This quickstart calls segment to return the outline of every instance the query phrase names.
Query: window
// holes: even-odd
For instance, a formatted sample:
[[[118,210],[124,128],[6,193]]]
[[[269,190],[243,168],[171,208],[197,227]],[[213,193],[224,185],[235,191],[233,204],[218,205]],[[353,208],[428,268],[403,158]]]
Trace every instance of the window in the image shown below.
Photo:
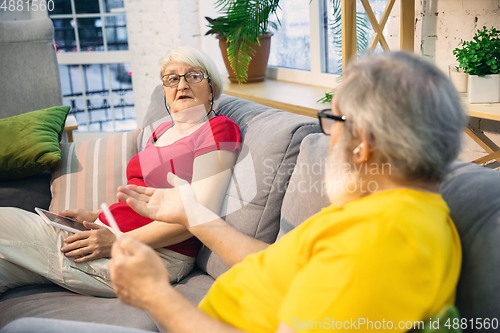
[[[273,78],[287,81],[298,82],[311,85],[328,86],[335,85],[335,77],[342,74],[342,53],[340,0],[314,0],[310,1],[296,0],[280,0],[281,10],[277,13],[282,25],[275,32],[272,41],[269,66],[275,67],[267,72]],[[373,37],[374,33],[361,1],[357,0],[356,6],[358,55],[368,48]],[[368,0],[377,19],[380,20],[387,4],[388,0]],[[378,52],[382,50],[379,45],[374,51]],[[383,34],[387,39],[387,28]]]
[[[64,104],[71,107],[71,114],[75,115],[80,131],[103,132],[110,132],[131,130],[137,128],[132,90],[130,63],[117,63],[115,64],[63,65],[59,66]]]
[[[70,114],[75,115],[79,126],[78,131],[87,132],[110,132],[131,130],[137,128],[132,85],[132,79],[125,13],[123,7],[123,0],[55,0],[54,11],[50,12],[50,17],[54,23],[55,31],[55,36],[64,104],[71,106]]]
[[[324,24],[325,34],[325,42],[326,72],[329,73],[341,75],[342,71],[342,51],[341,28],[341,23],[340,0],[324,0],[324,4],[326,17],[326,24]],[[362,54],[365,50],[369,48],[370,42],[374,36],[374,31],[371,26],[368,17],[360,0],[356,1],[356,21],[357,51],[358,55]],[[383,12],[387,4],[387,0],[371,0],[369,2],[378,21],[380,21]],[[374,52],[381,52],[382,48],[378,45]],[[387,33],[385,30],[384,35],[387,39]]]
[[[304,70],[310,70],[311,66],[310,49],[310,33],[309,24],[310,26],[309,16],[303,14],[309,12],[309,5],[307,1],[299,0],[281,0],[277,15],[281,24],[274,34],[271,45],[270,57],[268,63],[270,66]],[[271,21],[277,23],[277,21],[273,16]]]

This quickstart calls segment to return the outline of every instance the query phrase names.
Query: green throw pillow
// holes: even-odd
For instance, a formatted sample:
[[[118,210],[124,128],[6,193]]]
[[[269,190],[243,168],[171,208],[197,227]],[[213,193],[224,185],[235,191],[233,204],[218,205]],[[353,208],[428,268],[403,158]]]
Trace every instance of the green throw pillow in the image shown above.
[[[31,176],[51,168],[55,166],[61,159],[60,149],[59,145],[65,125],[66,118],[70,108],[69,106],[58,106],[40,110],[34,111],[11,117],[0,119],[0,180],[11,180]]]

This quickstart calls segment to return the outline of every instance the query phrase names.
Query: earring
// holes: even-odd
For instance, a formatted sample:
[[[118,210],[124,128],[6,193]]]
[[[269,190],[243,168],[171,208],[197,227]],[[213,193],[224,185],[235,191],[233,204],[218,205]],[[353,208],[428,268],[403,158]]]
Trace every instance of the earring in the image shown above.
[[[353,154],[358,154],[364,146],[363,142],[362,144],[361,142],[358,146],[357,145],[353,151]]]

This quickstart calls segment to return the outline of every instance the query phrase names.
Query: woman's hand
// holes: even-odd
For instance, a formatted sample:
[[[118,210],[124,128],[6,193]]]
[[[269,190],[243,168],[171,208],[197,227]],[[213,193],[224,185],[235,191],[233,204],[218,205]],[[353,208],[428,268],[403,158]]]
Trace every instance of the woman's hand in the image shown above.
[[[192,188],[188,182],[169,172],[167,176],[167,181],[175,187],[168,189],[159,189],[130,185],[118,188],[118,198],[129,205],[133,209],[140,214],[154,220],[179,224],[189,228],[188,215],[194,212],[199,204]]]
[[[127,236],[121,235],[112,248],[112,259],[109,261],[108,266],[115,293],[123,303],[127,304],[147,310],[150,305],[153,304],[159,293],[164,288],[170,288],[168,272],[158,255],[149,247]]]
[[[77,209],[73,210],[67,210],[60,212],[56,213],[59,215],[65,216],[76,220],[83,223],[84,221],[93,222],[97,219],[101,211],[86,211],[82,209]]]
[[[84,231],[77,233],[65,238],[64,241],[67,244],[60,249],[67,257],[71,257],[80,256],[73,261],[79,263],[86,262],[103,258],[109,258],[111,255],[111,248],[116,239],[115,235],[107,228],[91,222],[83,222],[84,226],[91,230],[87,231]]]

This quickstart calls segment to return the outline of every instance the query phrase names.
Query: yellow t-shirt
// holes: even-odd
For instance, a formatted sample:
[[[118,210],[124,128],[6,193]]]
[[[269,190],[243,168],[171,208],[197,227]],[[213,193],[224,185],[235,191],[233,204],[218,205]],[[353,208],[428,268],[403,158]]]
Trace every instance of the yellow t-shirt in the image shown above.
[[[341,208],[331,205],[309,219],[264,251],[251,255],[218,278],[198,307],[213,317],[235,327],[250,332],[275,332],[281,321],[298,331],[345,329],[360,331],[373,330],[377,331],[392,327],[391,332],[399,332],[416,327],[412,322],[427,321],[444,306],[454,304],[461,263],[461,249],[459,237],[449,215],[449,209],[440,195],[407,189],[399,189],[378,192],[351,202]]]

